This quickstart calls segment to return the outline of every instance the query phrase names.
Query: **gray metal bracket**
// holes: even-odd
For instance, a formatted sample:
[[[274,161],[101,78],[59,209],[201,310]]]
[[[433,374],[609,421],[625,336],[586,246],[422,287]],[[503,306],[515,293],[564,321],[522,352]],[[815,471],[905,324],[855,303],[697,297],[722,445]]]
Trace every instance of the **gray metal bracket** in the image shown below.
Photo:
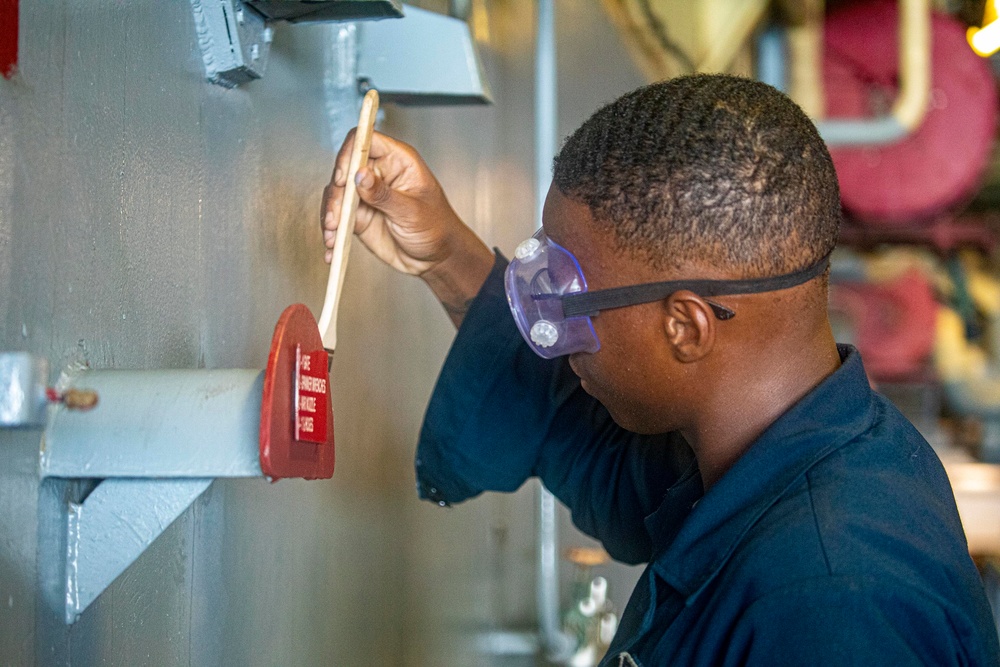
[[[263,76],[273,35],[273,31],[262,16],[255,11],[247,8],[238,0],[191,0],[197,39],[205,66],[206,76],[209,81],[225,87],[231,88]]]
[[[402,17],[402,6],[399,0],[191,0],[195,29],[208,81],[229,88],[238,86],[263,76],[273,37],[273,30],[269,22],[280,20],[295,23],[368,20]]]
[[[383,101],[407,105],[434,105],[489,104],[492,98],[473,37],[467,22],[404,4],[405,16],[402,20],[368,23],[358,26],[358,78],[361,86],[375,88]]]
[[[100,480],[95,488],[79,502],[66,498],[59,513],[65,512],[63,552],[44,556],[65,561],[57,585],[66,623],[70,624],[218,477],[261,477],[259,457],[259,420],[264,372],[253,370],[225,370],[85,371],[66,377],[63,389],[85,387],[99,395],[99,405],[90,412],[71,411],[64,405],[51,405],[40,448],[40,476],[68,480]]]
[[[39,505],[41,561],[40,576],[52,609],[70,625],[218,477],[260,477],[260,418],[264,372],[256,370],[76,370],[64,372],[56,387],[48,389],[48,365],[44,359],[25,353],[0,354],[0,428],[43,429],[39,451],[39,471],[43,481]],[[75,393],[96,395],[97,407],[82,411],[65,397]]]
[[[65,592],[65,622],[70,625],[120,575],[126,570],[167,527],[209,487],[213,479],[123,479],[105,479],[80,503],[69,502],[66,515]]]

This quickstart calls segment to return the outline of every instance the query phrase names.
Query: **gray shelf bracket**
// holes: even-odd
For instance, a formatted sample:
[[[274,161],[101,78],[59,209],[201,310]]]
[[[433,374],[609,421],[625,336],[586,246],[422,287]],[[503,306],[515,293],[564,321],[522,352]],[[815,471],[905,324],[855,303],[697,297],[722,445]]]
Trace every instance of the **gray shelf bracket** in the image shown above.
[[[43,555],[63,560],[62,588],[66,623],[71,624],[218,477],[260,477],[259,428],[264,371],[236,370],[117,370],[83,371],[67,378],[60,389],[78,388],[96,392],[100,402],[92,411],[80,412],[59,404],[50,406],[40,448],[40,476],[65,480],[98,480],[97,486],[78,503],[66,498],[58,511],[64,515],[64,540],[54,541],[64,553]]]
[[[0,427],[40,431],[39,472],[43,481],[39,507],[41,575],[52,610],[71,624],[218,477],[260,477],[260,420],[264,370],[81,370],[63,374],[56,388],[47,388],[48,364],[44,359],[25,353],[0,354]],[[67,397],[73,393],[97,395],[97,406],[82,412]]]
[[[491,104],[492,98],[473,36],[465,21],[404,4],[405,17],[400,20],[362,24],[358,28],[358,77],[360,86],[375,88],[383,101],[407,105],[442,105]]]
[[[80,504],[69,502],[66,515],[65,594],[65,623],[70,624],[145,551],[148,546],[210,486],[212,479],[123,479],[104,479]]]
[[[232,88],[263,77],[273,37],[272,22],[307,23],[372,20],[403,17],[402,6],[398,0],[191,0],[196,34],[208,81],[228,88]]]

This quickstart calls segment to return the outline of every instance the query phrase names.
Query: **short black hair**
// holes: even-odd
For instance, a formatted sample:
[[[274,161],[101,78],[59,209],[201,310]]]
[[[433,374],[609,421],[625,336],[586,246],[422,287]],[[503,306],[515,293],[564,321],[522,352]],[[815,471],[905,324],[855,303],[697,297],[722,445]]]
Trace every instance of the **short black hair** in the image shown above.
[[[828,152],[813,123],[790,98],[766,84],[729,75],[689,75],[642,87],[601,108],[568,138],[554,163],[554,185],[564,196],[588,206],[600,226],[610,226],[621,249],[637,254],[659,269],[690,261],[710,262],[745,278],[781,274],[811,265],[829,253],[836,244],[842,215],[836,174]]]

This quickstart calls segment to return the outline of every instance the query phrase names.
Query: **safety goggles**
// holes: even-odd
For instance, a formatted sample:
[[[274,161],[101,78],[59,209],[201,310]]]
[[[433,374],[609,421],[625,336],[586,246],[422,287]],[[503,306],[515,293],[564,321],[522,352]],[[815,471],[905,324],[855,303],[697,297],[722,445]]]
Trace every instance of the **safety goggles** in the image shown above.
[[[540,230],[518,246],[505,274],[505,288],[512,314],[525,341],[542,358],[551,358],[581,352],[596,353],[601,346],[590,318],[602,311],[661,300],[678,291],[687,290],[704,297],[760,293],[784,289],[804,283],[824,272],[828,266],[829,255],[813,265],[792,273],[759,279],[737,280],[679,280],[649,283],[589,291],[581,267],[572,253],[551,240]],[[735,311],[707,300],[719,320],[728,320],[735,316]]]

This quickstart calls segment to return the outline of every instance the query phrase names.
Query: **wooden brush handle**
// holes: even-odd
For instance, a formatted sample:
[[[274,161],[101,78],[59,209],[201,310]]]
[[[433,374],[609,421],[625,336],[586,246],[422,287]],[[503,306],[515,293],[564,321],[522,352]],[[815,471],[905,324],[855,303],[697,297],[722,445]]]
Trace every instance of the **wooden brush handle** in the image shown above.
[[[375,119],[379,103],[378,93],[374,89],[368,91],[363,101],[346,178],[346,184],[331,263],[326,295],[318,324],[325,349],[332,352],[336,345],[336,324],[339,305],[349,254],[350,247],[354,234],[356,213],[359,203],[359,197],[355,182],[355,178],[359,169],[367,163]]]

